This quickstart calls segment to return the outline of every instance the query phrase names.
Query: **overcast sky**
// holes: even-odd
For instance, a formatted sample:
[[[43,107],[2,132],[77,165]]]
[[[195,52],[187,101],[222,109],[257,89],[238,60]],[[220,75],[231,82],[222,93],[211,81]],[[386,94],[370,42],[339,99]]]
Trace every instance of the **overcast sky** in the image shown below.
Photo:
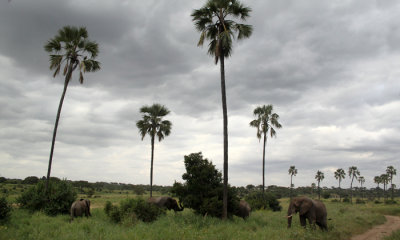
[[[164,104],[172,112],[167,117],[173,124],[171,135],[155,145],[154,185],[170,185],[180,180],[184,170],[183,156],[200,151],[222,171],[223,157],[222,114],[219,67],[207,53],[207,47],[197,48],[198,36],[190,16],[193,9],[200,8],[206,1],[170,0],[114,0],[59,1],[47,0],[0,0],[0,176],[11,178],[46,176],[53,129],[64,80],[62,76],[53,78],[49,66],[49,57],[42,46],[65,25],[86,26],[91,40],[98,42],[100,50],[98,58],[103,69],[94,73],[86,73],[84,85],[79,85],[77,75],[73,76],[63,105],[53,160],[52,176],[74,180],[118,182],[137,184],[149,184],[150,166],[150,138],[141,139],[135,124],[141,117],[139,110],[141,106],[156,103]],[[326,174],[321,186],[338,186],[333,172],[339,168],[358,167],[367,187],[374,187],[373,177],[382,174],[390,164],[400,171],[400,1],[352,0],[321,1],[317,0],[249,0],[241,2],[253,9],[247,23],[253,25],[254,31],[249,39],[234,43],[233,55],[225,62],[227,87],[229,146],[229,182],[234,186],[258,185],[262,183],[262,145],[256,137],[256,129],[249,127],[254,107],[272,103],[283,127],[277,131],[277,138],[269,139],[266,152],[266,185],[290,186],[289,167],[294,164],[299,171],[294,180],[295,186],[308,186],[315,181],[315,174],[319,170]],[[350,179],[346,177],[341,186],[350,186]],[[394,181],[400,187],[399,176]]]

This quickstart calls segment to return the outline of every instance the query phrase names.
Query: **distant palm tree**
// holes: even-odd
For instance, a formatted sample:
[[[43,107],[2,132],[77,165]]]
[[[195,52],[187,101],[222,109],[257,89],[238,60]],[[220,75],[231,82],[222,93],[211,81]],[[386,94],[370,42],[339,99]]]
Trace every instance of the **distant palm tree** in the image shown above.
[[[346,174],[344,170],[341,168],[339,169],[337,169],[334,174],[334,177],[339,180],[339,192],[340,202],[341,200],[341,183],[342,179],[344,179]]]
[[[380,195],[379,193],[380,187],[379,189],[379,184],[382,183],[382,180],[380,176],[375,176],[374,179],[374,181],[377,185],[377,194],[378,200],[380,199]]]
[[[45,51],[50,52],[50,69],[54,71],[53,77],[56,77],[60,72],[62,66],[64,63],[63,74],[65,76],[63,93],[60,100],[55,123],[49,160],[48,169],[45,188],[47,193],[50,176],[53,155],[56,136],[59,121],[62,107],[67,88],[74,70],[79,66],[79,81],[82,85],[84,79],[82,74],[85,72],[93,72],[100,69],[100,63],[94,60],[97,56],[99,51],[97,43],[88,39],[88,33],[85,27],[81,27],[79,28],[71,26],[65,26],[59,30],[57,35],[46,43],[44,47]]]
[[[292,177],[295,176],[296,176],[297,172],[297,168],[296,170],[295,166],[290,166],[289,170],[288,171],[289,174],[291,178],[290,187],[290,199],[292,199],[292,188],[293,190]]]
[[[381,176],[380,177],[382,182],[384,186],[383,192],[384,190],[384,199],[387,200],[387,191],[386,193],[387,186],[389,182],[389,175],[387,174],[381,174]]]
[[[397,173],[395,168],[392,166],[388,166],[386,170],[386,172],[389,178],[391,185],[391,200],[394,200],[394,189],[395,187],[393,183],[393,176]]]
[[[317,180],[318,184],[318,199],[320,199],[320,183],[324,178],[324,173],[318,170],[316,175],[315,178]]]
[[[156,136],[159,141],[163,140],[165,136],[167,136],[171,133],[172,123],[167,120],[162,119],[171,112],[164,106],[159,104],[154,104],[151,106],[144,106],[139,110],[142,114],[142,120],[137,121],[136,125],[143,140],[147,133],[151,139],[151,158],[150,181],[150,197],[152,197],[153,173],[154,147],[154,143]]]
[[[365,182],[365,178],[363,176],[359,176],[361,177],[358,177],[358,180],[360,184],[361,196],[363,198],[364,198],[363,193],[363,185]]]
[[[197,30],[201,33],[198,46],[202,46],[206,39],[210,41],[208,51],[209,55],[215,57],[215,65],[220,61],[221,87],[223,118],[224,152],[224,156],[223,177],[224,181],[223,200],[223,211],[222,218],[227,219],[228,200],[228,129],[228,123],[227,106],[225,84],[225,70],[224,59],[232,55],[232,41],[236,34],[238,40],[249,38],[252,33],[252,26],[235,22],[233,19],[241,20],[245,21],[249,16],[251,8],[245,6],[236,0],[208,0],[205,5],[201,8],[193,11],[191,15]]]
[[[359,175],[360,177],[360,172],[357,168],[356,166],[351,166],[353,167],[349,167],[348,174],[348,175],[351,179],[351,184],[350,188],[351,194],[350,200],[352,204],[352,202],[353,191],[352,186],[354,178],[358,178]]]
[[[278,121],[279,115],[273,112],[273,105],[264,105],[256,108],[253,113],[256,118],[250,122],[250,126],[257,128],[257,138],[260,140],[263,136],[263,158],[262,165],[263,173],[262,171],[263,189],[263,195],[264,197],[265,179],[265,152],[267,141],[268,131],[271,138],[276,136],[276,131],[274,127],[279,128],[283,127]]]

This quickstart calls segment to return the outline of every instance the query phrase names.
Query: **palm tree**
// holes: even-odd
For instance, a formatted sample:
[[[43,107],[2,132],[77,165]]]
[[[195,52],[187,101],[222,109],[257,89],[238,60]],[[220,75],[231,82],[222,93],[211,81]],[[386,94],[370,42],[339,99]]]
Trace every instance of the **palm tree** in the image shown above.
[[[360,174],[360,173],[356,166],[351,166],[353,167],[349,167],[348,174],[348,175],[351,179],[351,184],[350,188],[351,194],[350,200],[352,204],[352,194],[353,196],[352,186],[354,178],[356,178],[357,179]]]
[[[318,184],[318,199],[320,199],[320,183],[324,178],[324,173],[318,170],[316,175],[315,178],[317,180]]]
[[[262,169],[263,193],[264,197],[265,179],[265,151],[267,142],[268,130],[272,139],[272,137],[276,136],[276,131],[273,127],[280,128],[282,127],[278,121],[279,115],[273,112],[273,105],[264,105],[261,107],[257,107],[253,113],[256,118],[250,122],[250,126],[257,128],[257,137],[260,141],[263,135],[263,154]]]
[[[156,138],[157,136],[159,141],[163,140],[165,136],[167,136],[171,133],[172,123],[167,120],[162,119],[171,112],[164,106],[159,104],[154,104],[151,106],[145,106],[141,107],[140,112],[142,115],[142,120],[137,121],[136,125],[143,140],[146,134],[150,135],[151,141],[151,157],[150,180],[150,197],[152,197],[153,173],[154,147],[155,136]]]
[[[363,193],[363,185],[365,182],[365,178],[362,176],[361,176],[357,178],[359,179],[358,180],[360,184],[361,196],[362,200],[364,198]]]
[[[344,180],[346,173],[345,175],[345,171],[341,168],[339,169],[337,169],[334,174],[334,176],[337,180],[338,178],[339,184],[339,192],[340,202],[341,200],[341,182],[343,178]]]
[[[380,187],[379,189],[379,184],[382,183],[382,180],[380,176],[375,176],[374,179],[374,181],[377,185],[377,191],[378,201],[380,198],[379,191]]]
[[[382,182],[384,186],[383,192],[384,190],[384,199],[387,200],[387,197],[386,188],[389,182],[389,175],[387,174],[381,174],[381,176],[380,177]]]
[[[232,41],[235,36],[239,40],[249,38],[252,33],[252,26],[235,22],[234,20],[241,20],[245,21],[249,16],[251,9],[245,6],[236,0],[208,0],[204,6],[199,9],[193,11],[191,15],[197,30],[201,33],[199,41],[197,45],[201,47],[206,39],[210,41],[208,50],[208,54],[215,57],[215,65],[220,61],[221,89],[222,100],[223,120],[224,152],[224,157],[223,176],[224,180],[223,201],[223,213],[222,218],[227,219],[227,207],[228,203],[227,199],[228,179],[228,127],[227,106],[225,84],[225,72],[224,59],[229,57],[232,53]]]
[[[394,191],[393,176],[397,173],[395,168],[392,166],[388,166],[386,170],[386,172],[389,177],[389,178],[391,185],[391,199],[393,202],[394,198]]]
[[[291,178],[290,187],[290,199],[292,199],[292,188],[293,190],[292,177],[295,176],[296,176],[297,172],[297,168],[296,170],[295,166],[290,166],[289,170],[288,171],[289,174]]]
[[[88,33],[85,27],[64,26],[63,28],[59,30],[57,35],[46,43],[44,47],[45,51],[50,52],[50,69],[54,71],[53,77],[56,77],[60,72],[62,66],[64,63],[63,74],[65,76],[64,83],[64,89],[60,100],[55,122],[51,147],[47,175],[45,188],[47,193],[50,176],[53,155],[56,136],[59,121],[62,107],[65,95],[74,70],[79,66],[79,82],[83,85],[83,72],[93,72],[100,69],[100,63],[94,59],[97,57],[99,51],[97,43],[88,39]]]

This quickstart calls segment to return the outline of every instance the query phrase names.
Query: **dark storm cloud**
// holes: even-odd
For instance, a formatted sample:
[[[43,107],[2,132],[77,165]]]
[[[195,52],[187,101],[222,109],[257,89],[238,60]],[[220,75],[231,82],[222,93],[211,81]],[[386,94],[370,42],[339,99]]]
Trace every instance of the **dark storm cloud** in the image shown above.
[[[6,177],[25,177],[29,175],[44,175],[54,121],[63,82],[62,75],[53,79],[43,45],[64,25],[87,26],[90,38],[99,43],[101,71],[94,73],[86,73],[84,85],[80,85],[75,74],[66,95],[57,138],[54,174],[71,179],[81,179],[80,174],[92,181],[106,179],[124,182],[130,181],[133,170],[135,183],[148,183],[149,142],[146,137],[142,142],[134,122],[140,119],[139,107],[156,103],[164,104],[170,109],[173,128],[171,135],[156,146],[156,162],[163,170],[157,169],[156,185],[179,180],[183,170],[183,155],[200,151],[222,169],[222,121],[219,67],[207,53],[207,45],[201,48],[196,46],[200,35],[195,29],[190,16],[192,10],[201,6],[204,2],[179,0],[169,1],[66,1],[56,2],[47,0],[29,1],[0,2],[0,162],[7,172]],[[254,32],[250,39],[235,42],[232,56],[226,62],[226,72],[230,143],[230,181],[235,185],[260,184],[262,147],[255,135],[255,129],[249,127],[254,108],[259,105],[273,104],[283,126],[278,132],[278,138],[270,140],[267,147],[267,184],[288,185],[287,169],[294,164],[299,170],[296,185],[310,185],[317,170],[325,171],[325,186],[337,185],[331,173],[336,169],[357,165],[371,186],[375,163],[382,165],[394,165],[398,150],[400,126],[400,89],[398,68],[400,43],[400,23],[397,19],[400,5],[397,1],[312,1],[243,1],[253,9],[247,23],[254,26]],[[85,170],[70,168],[77,160],[88,164]],[[89,166],[95,163],[102,172],[102,179]],[[21,167],[27,162],[35,166],[31,171]]]

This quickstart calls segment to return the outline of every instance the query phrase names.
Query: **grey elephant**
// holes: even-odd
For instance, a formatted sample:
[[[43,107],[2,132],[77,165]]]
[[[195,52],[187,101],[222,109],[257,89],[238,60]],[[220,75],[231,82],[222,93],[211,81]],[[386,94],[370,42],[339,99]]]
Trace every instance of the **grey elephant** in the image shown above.
[[[170,197],[166,196],[163,196],[159,197],[152,197],[147,200],[147,202],[154,204],[161,208],[166,208],[169,210],[173,209],[175,212],[184,210],[184,208],[180,203],[178,207],[178,205],[177,201],[174,199]]]
[[[250,216],[251,209],[250,205],[245,201],[244,200],[240,200],[240,202],[238,208],[238,209],[235,215],[239,217],[243,217],[241,218],[245,219]]]
[[[71,219],[72,221],[74,217],[79,217],[83,216],[83,214],[87,217],[91,216],[90,209],[90,200],[85,199],[81,199],[72,203],[70,211]]]
[[[299,212],[300,222],[301,226],[306,227],[307,218],[310,225],[315,228],[316,223],[322,230],[327,230],[327,211],[325,205],[321,201],[317,200],[313,200],[309,198],[305,197],[297,197],[292,200],[289,206],[287,214],[288,222],[288,228],[292,227],[291,226],[292,218],[293,214]]]

